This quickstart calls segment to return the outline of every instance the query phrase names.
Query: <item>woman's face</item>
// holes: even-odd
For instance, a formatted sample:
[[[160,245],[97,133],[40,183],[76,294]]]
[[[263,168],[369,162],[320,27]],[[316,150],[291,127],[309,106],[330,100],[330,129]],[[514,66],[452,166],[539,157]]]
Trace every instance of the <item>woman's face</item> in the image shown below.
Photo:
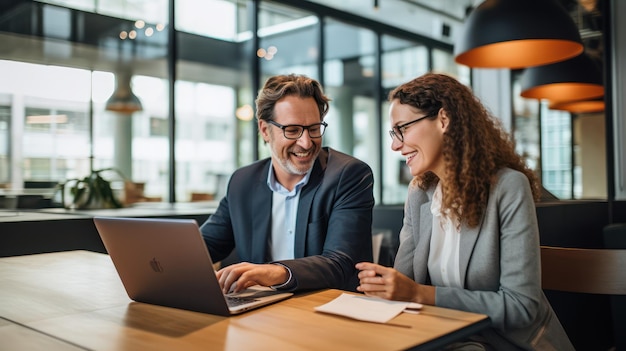
[[[393,137],[391,146],[392,150],[399,152],[406,158],[406,163],[410,170],[411,176],[418,176],[430,171],[434,172],[440,179],[444,179],[445,166],[442,153],[443,145],[443,135],[447,127],[448,121],[445,111],[440,109],[436,117],[426,118],[420,119],[428,114],[412,106],[405,104],[401,104],[399,100],[395,99],[391,103],[389,113],[392,130],[397,135]],[[415,120],[419,120],[403,127],[402,126]],[[401,133],[403,137],[403,142],[399,139]]]

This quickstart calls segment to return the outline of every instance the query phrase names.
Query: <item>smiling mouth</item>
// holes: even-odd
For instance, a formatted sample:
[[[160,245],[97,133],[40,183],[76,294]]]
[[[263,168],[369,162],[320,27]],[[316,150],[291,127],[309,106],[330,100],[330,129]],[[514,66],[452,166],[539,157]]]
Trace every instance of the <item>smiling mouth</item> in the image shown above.
[[[407,165],[417,154],[417,152],[414,153],[406,155],[406,161],[405,161]]]
[[[310,156],[311,154],[311,152],[292,152],[292,154],[299,158],[306,158]]]

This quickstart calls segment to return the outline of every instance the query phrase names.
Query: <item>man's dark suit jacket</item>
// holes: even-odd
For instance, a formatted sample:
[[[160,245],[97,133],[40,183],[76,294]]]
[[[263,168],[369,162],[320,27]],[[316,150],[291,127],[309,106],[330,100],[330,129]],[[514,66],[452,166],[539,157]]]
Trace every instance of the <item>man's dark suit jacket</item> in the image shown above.
[[[315,162],[308,183],[302,188],[298,205],[295,244],[295,259],[279,261],[291,270],[296,284],[290,286],[290,290],[306,290],[328,288],[355,290],[358,280],[355,264],[362,261],[372,262],[372,246],[371,229],[374,200],[373,193],[373,175],[370,167],[362,161],[324,146]],[[202,234],[211,256],[215,262],[222,260],[235,249],[240,260],[253,263],[265,263],[272,262],[270,246],[271,233],[272,193],[267,184],[267,180],[271,159],[267,158],[236,170],[231,177],[225,197],[221,200],[217,209],[201,227]]]

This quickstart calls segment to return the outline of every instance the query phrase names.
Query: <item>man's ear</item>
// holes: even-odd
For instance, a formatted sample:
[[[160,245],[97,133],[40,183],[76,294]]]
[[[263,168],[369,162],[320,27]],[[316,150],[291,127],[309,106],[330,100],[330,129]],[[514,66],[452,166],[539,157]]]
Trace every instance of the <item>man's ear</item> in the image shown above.
[[[269,135],[268,124],[266,121],[259,119],[258,122],[258,128],[259,132],[263,139],[265,143],[268,143],[269,141]]]

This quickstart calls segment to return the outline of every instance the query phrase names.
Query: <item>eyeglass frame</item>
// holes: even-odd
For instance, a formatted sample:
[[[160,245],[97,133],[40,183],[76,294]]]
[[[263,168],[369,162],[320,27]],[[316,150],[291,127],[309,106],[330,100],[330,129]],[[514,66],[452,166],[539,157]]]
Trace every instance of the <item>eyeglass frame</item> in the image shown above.
[[[328,125],[327,123],[323,121],[319,123],[312,124],[307,126],[295,124],[283,125],[273,120],[269,119],[265,121],[279,128],[283,131],[283,135],[286,139],[291,140],[297,140],[301,138],[305,130],[309,133],[309,137],[313,139],[317,139],[323,136]],[[300,128],[300,134],[296,137],[288,137],[286,134],[286,127],[296,127]],[[316,126],[323,127],[321,134],[318,136],[312,136],[309,129]]]
[[[392,139],[396,138],[399,142],[404,142],[404,133],[407,127],[420,121],[427,118],[435,116],[439,113],[437,112],[433,113],[431,113],[420,117],[414,120],[407,122],[403,124],[392,127],[393,128],[389,130],[389,134]]]

